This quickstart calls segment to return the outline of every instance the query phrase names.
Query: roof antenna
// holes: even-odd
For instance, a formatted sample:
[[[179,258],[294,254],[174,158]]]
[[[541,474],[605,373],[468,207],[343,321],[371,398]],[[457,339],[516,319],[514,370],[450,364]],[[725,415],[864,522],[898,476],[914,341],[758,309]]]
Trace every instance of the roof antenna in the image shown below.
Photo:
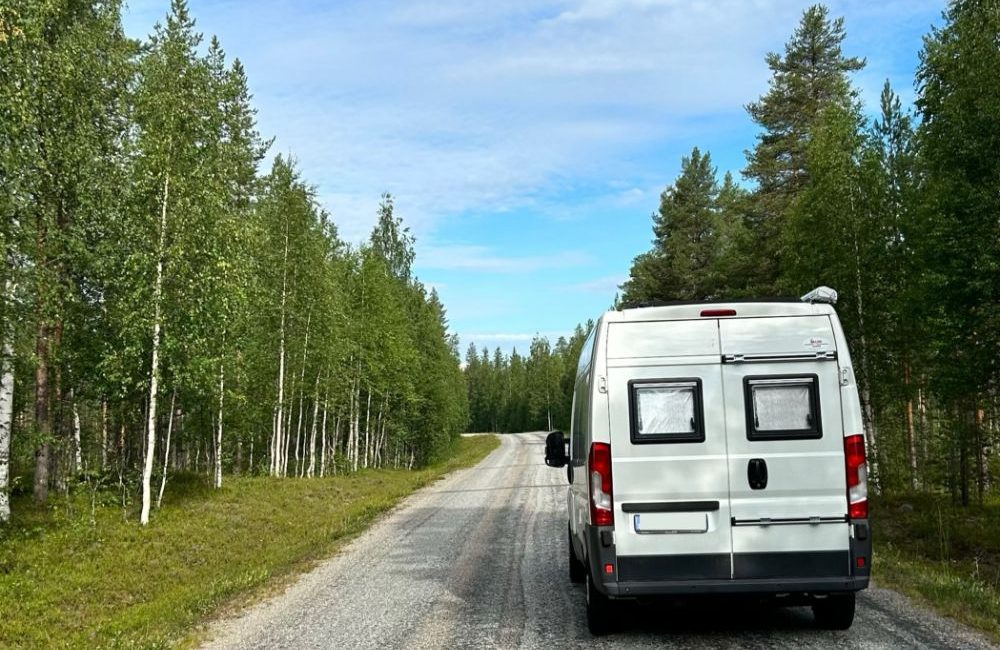
[[[837,290],[824,286],[820,286],[800,297],[801,302],[816,303],[836,304],[838,296]]]

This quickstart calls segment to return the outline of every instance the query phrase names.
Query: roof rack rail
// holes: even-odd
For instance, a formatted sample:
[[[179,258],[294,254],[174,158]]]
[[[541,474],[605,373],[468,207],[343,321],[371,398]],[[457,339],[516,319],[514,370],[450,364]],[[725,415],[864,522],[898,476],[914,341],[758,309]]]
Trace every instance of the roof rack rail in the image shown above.
[[[735,304],[746,303],[797,303],[802,300],[794,297],[759,297],[757,298],[715,299],[697,300],[655,300],[633,301],[621,303],[616,310],[620,311],[628,309],[691,305]]]

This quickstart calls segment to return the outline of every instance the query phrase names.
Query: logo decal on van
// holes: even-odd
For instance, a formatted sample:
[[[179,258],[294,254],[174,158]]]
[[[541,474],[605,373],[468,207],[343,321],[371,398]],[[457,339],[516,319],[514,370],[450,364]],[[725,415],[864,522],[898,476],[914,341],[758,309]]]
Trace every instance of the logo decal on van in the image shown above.
[[[828,342],[821,338],[817,337],[812,337],[804,342],[804,346],[809,348],[818,349],[828,347]]]

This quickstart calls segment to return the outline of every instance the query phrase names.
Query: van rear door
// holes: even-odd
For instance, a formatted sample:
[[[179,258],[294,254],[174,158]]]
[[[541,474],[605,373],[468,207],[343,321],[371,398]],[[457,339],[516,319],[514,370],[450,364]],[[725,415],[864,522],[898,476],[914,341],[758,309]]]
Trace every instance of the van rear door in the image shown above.
[[[717,406],[723,403],[722,371],[717,320],[692,321],[618,322],[608,324],[607,371],[618,579],[624,581],[653,581],[699,579],[729,579],[731,575],[731,548],[728,471],[724,412]]]
[[[827,315],[726,319],[719,320],[726,427],[728,431],[729,479],[734,579],[834,577],[850,574],[843,432],[837,352],[832,324]]]

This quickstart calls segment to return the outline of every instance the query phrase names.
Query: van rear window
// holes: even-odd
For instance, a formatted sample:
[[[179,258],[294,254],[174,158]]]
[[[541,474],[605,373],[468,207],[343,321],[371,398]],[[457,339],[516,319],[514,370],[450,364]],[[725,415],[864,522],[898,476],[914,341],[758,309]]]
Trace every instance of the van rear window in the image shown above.
[[[818,438],[822,437],[818,389],[818,379],[816,375],[783,375],[775,376],[745,377],[744,382],[744,391],[747,421],[747,437],[751,440]]]
[[[634,380],[629,382],[629,394],[631,429],[631,439],[633,443],[704,442],[703,412],[700,380],[695,378],[680,379]]]

